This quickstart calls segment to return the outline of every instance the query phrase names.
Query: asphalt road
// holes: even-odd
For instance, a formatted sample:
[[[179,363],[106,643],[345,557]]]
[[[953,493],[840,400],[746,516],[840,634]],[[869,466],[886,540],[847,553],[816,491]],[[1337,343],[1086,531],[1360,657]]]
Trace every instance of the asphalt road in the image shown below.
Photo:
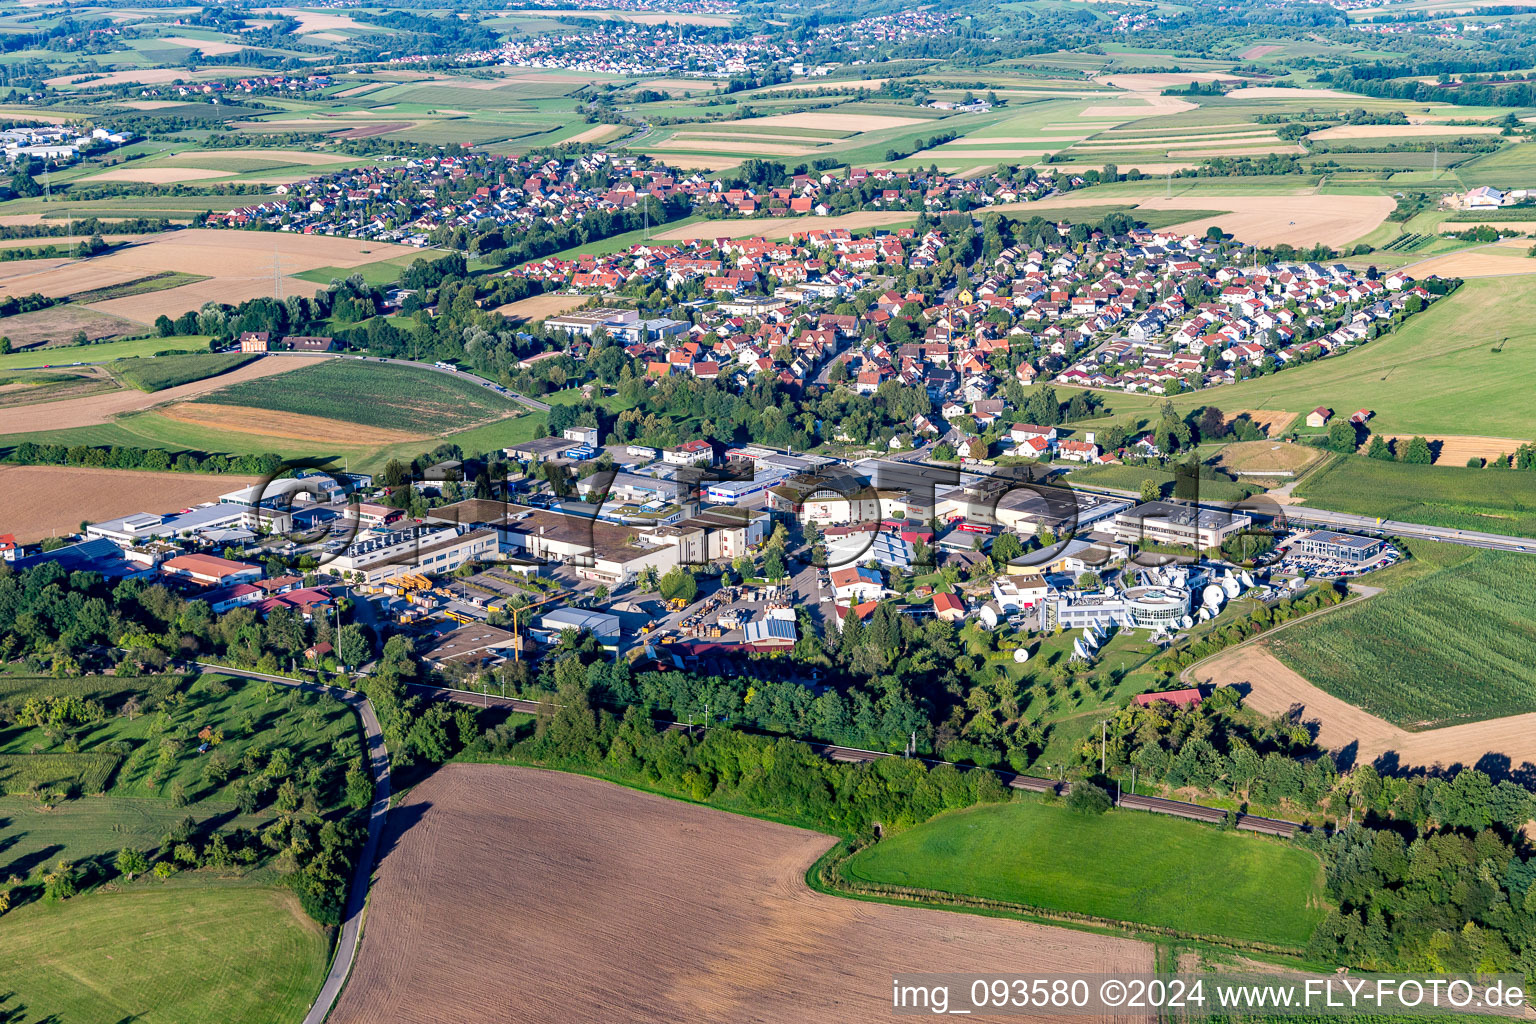
[[[323,1024],[346,982],[359,945],[363,917],[374,866],[389,808],[391,794],[389,760],[381,729],[370,702],[360,693],[322,684],[302,682],[284,677],[209,663],[194,662],[199,669],[238,677],[267,681],[312,692],[327,694],[349,704],[358,714],[364,728],[370,766],[374,779],[374,799],[370,812],[367,837],[357,861],[330,969],[320,991],[303,1024]]]
[[[1536,538],[1502,535],[1396,521],[1305,506],[1276,506],[1278,515],[1283,515],[1288,522],[1350,530],[1388,537],[1394,536],[1424,539],[1488,549],[1531,553],[1536,551]],[[1138,498],[1135,492],[1113,488],[1089,487],[1072,484],[1070,474],[1066,478],[1067,485],[1080,492],[1119,498]],[[1259,509],[1243,508],[1243,512],[1265,521],[1275,517]],[[1201,507],[1222,511],[1231,511],[1227,506],[1205,504]]]

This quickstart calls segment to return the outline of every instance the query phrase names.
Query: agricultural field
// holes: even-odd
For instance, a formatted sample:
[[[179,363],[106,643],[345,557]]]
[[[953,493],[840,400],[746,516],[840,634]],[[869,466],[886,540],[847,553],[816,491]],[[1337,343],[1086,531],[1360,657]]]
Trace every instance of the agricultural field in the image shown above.
[[[236,303],[244,299],[278,294],[303,294],[313,290],[313,283],[292,275],[321,268],[341,268],[348,274],[373,263],[421,256],[420,251],[403,246],[334,237],[189,229],[142,237],[141,241],[87,260],[34,260],[0,264],[0,295],[26,295],[34,292],[61,298],[76,297],[81,307],[124,321],[148,326],[158,315],[176,317],[209,301]],[[397,278],[401,268],[391,263],[391,279]]]
[[[1316,507],[1398,521],[1409,521],[1435,526],[1519,536],[1536,536],[1536,475],[1528,471],[1468,468],[1455,464],[1430,466],[1406,464],[1357,456],[1336,456],[1332,462],[1299,482],[1292,496]]]
[[[202,397],[193,404],[231,407],[315,419],[416,436],[435,436],[503,417],[514,411],[506,400],[483,389],[477,378],[466,378],[421,369],[348,360],[330,360],[284,375],[283,381],[253,381],[236,384]],[[285,427],[275,418],[273,433],[282,434]],[[263,426],[258,415],[253,431]]]
[[[112,366],[112,370],[128,384],[143,391],[154,392],[214,377],[239,368],[261,357],[254,354],[230,353],[197,354],[162,356],[149,360],[124,361]]]
[[[843,1021],[887,1012],[890,963],[920,963],[937,972],[1004,958],[1016,970],[1130,971],[1151,969],[1151,947],[1131,940],[1007,920],[853,901],[810,891],[804,873],[833,842],[820,834],[645,794],[584,777],[502,766],[450,764],[412,789],[393,811],[357,964],[331,1018],[341,1024],[389,1019],[407,1022],[473,1019],[491,992],[529,1019],[611,1016],[638,1021],[676,1020],[678,1016]],[[568,977],[571,964],[581,964],[581,980],[549,981]],[[514,874],[496,868],[511,859],[524,867]]]
[[[7,434],[30,434],[29,439],[40,443],[58,440],[56,435],[74,428],[109,424],[119,417],[153,408],[158,404],[194,398],[216,389],[301,369],[332,357],[320,356],[285,356],[265,358],[226,370],[216,377],[202,377],[152,392],[129,388],[51,403],[45,419],[24,408],[0,408],[0,432]],[[191,339],[153,339],[155,346],[187,344]],[[159,380],[159,370],[146,370],[151,379]],[[105,346],[94,346],[75,350],[83,354]],[[135,362],[129,372],[139,368]]]
[[[1536,560],[1527,554],[1464,549],[1380,594],[1276,633],[1267,643],[1276,656],[1287,666],[1329,694],[1400,727],[1414,731],[1536,711],[1536,640],[1528,626],[1536,613]]]
[[[93,522],[126,514],[130,511],[167,511],[215,500],[221,494],[257,482],[257,478],[237,475],[207,475],[81,467],[0,465],[0,485],[7,494],[0,522],[0,533],[14,533],[20,542],[27,543],[75,532],[82,521]]]
[[[1083,816],[1058,803],[1027,798],[951,812],[877,842],[847,861],[843,869],[852,880],[947,892],[1171,929],[1187,934],[1303,947],[1322,915],[1322,866],[1313,854],[1280,841],[1141,812],[1116,810],[1097,816]],[[1214,891],[1207,882],[1219,874],[1227,883]]]
[[[49,370],[0,372],[0,407],[31,405],[47,402],[66,400],[118,389],[121,385],[108,373],[99,367],[84,367],[73,370]]]

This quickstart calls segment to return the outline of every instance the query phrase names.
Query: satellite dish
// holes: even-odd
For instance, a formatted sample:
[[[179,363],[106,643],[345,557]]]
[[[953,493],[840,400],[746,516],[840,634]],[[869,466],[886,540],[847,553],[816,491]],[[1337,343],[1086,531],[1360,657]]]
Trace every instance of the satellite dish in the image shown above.
[[[1245,588],[1251,588],[1255,586],[1254,578],[1245,570],[1241,575],[1240,580]]]
[[[1112,585],[1111,587],[1107,587],[1105,593],[1108,598],[1114,598],[1117,594],[1117,590]]]
[[[1213,584],[1205,587],[1202,592],[1202,605],[1212,609],[1219,609],[1226,598],[1225,590],[1219,585]]]
[[[1221,587],[1228,599],[1235,598],[1241,593],[1241,587],[1237,580],[1229,576],[1222,581]]]
[[[1013,659],[1015,663],[1022,664],[1028,661],[1030,656],[1029,651],[1024,648],[1018,648],[1013,653]]]
[[[1076,639],[1073,643],[1073,650],[1076,657],[1084,660],[1088,660],[1089,654],[1081,639]]]
[[[1192,617],[1187,614],[1180,619],[1180,624],[1181,628],[1189,628],[1193,625],[1194,621]]]
[[[1200,622],[1205,622],[1212,618],[1213,614],[1211,609],[1208,607],[1202,607],[1198,610],[1196,618]]]
[[[1097,639],[1093,627],[1084,627],[1082,631],[1083,638],[1088,644],[1097,645]]]

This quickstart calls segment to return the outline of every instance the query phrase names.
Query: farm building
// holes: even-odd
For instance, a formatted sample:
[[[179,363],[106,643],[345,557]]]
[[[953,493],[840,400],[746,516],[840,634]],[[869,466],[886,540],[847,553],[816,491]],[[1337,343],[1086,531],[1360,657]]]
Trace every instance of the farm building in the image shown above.
[[[265,354],[269,351],[270,336],[269,332],[243,332],[239,338],[239,345],[241,353],[252,354]]]
[[[1333,416],[1332,410],[1326,407],[1319,406],[1307,414],[1306,419],[1306,424],[1310,427],[1321,427],[1326,426],[1329,420]]]

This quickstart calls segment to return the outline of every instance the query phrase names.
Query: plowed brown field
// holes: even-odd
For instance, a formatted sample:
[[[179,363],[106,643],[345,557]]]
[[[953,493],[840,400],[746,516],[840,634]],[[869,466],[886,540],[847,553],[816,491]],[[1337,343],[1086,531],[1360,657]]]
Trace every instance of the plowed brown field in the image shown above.
[[[14,533],[19,542],[31,543],[53,535],[74,533],[82,520],[92,522],[138,512],[167,512],[216,499],[218,495],[258,482],[256,476],[210,475],[50,466],[0,466],[0,533]]]
[[[1000,919],[847,900],[810,891],[802,877],[832,840],[815,833],[678,802],[583,777],[501,766],[449,765],[418,785],[392,811],[361,946],[350,978],[330,1019],[337,1024],[460,1024],[464,1022],[845,1022],[890,1020],[891,974],[903,971],[1126,972],[1151,970],[1151,947],[1136,941]]]

